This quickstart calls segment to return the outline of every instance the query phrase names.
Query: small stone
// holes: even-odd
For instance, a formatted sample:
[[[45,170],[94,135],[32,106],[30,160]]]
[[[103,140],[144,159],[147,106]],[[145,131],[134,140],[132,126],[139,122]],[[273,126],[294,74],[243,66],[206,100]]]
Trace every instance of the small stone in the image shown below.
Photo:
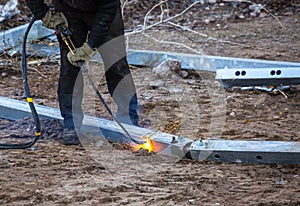
[[[104,146],[104,142],[103,141],[99,141],[95,143],[95,145],[96,147],[100,147]]]
[[[214,4],[218,1],[216,0],[208,0],[208,3],[213,4]]]
[[[231,112],[229,115],[233,117],[235,117],[236,113],[235,115],[235,112]]]
[[[181,93],[184,91],[180,88],[170,88],[169,91],[171,93]]]
[[[178,75],[173,74],[171,77],[173,81],[178,82],[180,79]]]
[[[205,24],[209,24],[210,23],[210,19],[205,19],[204,22]]]
[[[157,66],[152,69],[152,71],[156,77],[163,78],[171,77],[171,75],[170,74],[174,73],[172,72],[176,72],[180,71],[181,67],[181,61],[176,59],[168,58],[162,62]]]
[[[150,87],[154,89],[157,89],[159,87],[165,86],[165,82],[162,80],[153,80],[155,81],[151,81],[149,84]]]
[[[6,72],[2,72],[1,75],[1,77],[7,77],[8,76]]]
[[[196,82],[196,80],[188,80],[185,82],[189,85],[194,85]]]
[[[242,14],[241,14],[237,16],[239,17],[237,18],[241,19],[245,19],[245,16]]]
[[[286,181],[282,179],[281,180],[276,183],[276,184],[281,185],[285,185],[286,183]]]
[[[146,96],[142,99],[147,100],[151,100],[153,98],[150,96]]]
[[[260,12],[263,8],[263,5],[261,4],[253,4],[249,6],[249,10],[256,12]]]
[[[189,74],[187,71],[181,70],[180,72],[179,70],[179,75],[184,78],[187,78]]]
[[[219,5],[218,4],[214,4],[212,8],[213,11],[219,8]]]
[[[247,8],[246,8],[242,10],[242,13],[249,13],[249,9]]]

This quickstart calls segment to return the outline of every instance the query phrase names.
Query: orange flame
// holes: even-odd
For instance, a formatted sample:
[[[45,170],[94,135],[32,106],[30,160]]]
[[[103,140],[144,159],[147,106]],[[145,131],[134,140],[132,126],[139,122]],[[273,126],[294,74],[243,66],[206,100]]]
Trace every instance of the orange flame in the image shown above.
[[[151,139],[146,137],[141,138],[146,142],[144,144],[138,145],[133,146],[133,150],[136,151],[141,150],[139,149],[144,149],[148,151],[149,152],[155,151],[154,150],[154,145]]]

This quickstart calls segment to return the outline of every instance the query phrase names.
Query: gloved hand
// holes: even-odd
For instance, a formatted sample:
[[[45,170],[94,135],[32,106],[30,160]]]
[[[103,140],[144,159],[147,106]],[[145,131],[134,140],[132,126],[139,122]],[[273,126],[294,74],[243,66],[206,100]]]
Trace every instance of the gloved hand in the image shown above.
[[[62,12],[56,12],[53,10],[49,9],[46,13],[44,17],[45,18],[42,18],[43,25],[51,29],[56,29],[57,26],[62,24],[63,28],[68,28],[68,22],[65,16]]]
[[[88,44],[86,41],[81,47],[75,49],[74,52],[74,56],[70,51],[67,55],[67,57],[70,63],[75,66],[78,67],[78,62],[81,61],[87,61],[96,54],[96,49],[92,49]]]

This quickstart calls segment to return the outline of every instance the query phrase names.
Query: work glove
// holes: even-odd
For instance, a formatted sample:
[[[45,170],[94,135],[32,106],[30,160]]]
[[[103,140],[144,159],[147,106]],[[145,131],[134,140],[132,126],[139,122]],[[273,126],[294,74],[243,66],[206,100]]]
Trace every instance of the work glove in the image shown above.
[[[73,55],[70,51],[67,55],[68,61],[73,65],[77,67],[78,67],[78,62],[85,62],[87,61],[96,54],[96,49],[92,49],[88,44],[86,41],[81,47],[77,48],[72,52],[74,53]]]
[[[62,25],[64,29],[65,28],[68,28],[68,23],[67,19],[63,13],[61,12],[57,12],[52,9],[49,9],[46,13],[44,17],[45,18],[42,18],[43,25],[51,29],[56,29],[58,25]]]

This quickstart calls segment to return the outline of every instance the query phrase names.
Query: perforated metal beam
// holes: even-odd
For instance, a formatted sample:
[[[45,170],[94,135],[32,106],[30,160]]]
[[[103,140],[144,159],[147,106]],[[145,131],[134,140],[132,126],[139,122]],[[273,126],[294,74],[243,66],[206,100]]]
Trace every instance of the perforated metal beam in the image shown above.
[[[28,24],[24,24],[26,25],[19,26],[5,31],[0,32],[0,53],[4,51],[4,50],[8,50],[11,49],[21,51],[21,48],[25,32],[28,26]],[[54,34],[54,31],[42,26],[42,22],[40,21],[36,21],[33,26],[30,32],[28,37],[28,41],[35,40],[39,39],[40,38]]]
[[[190,147],[190,154],[193,160],[208,160],[220,162],[250,163],[261,164],[300,164],[300,142],[294,142],[272,141],[251,141],[229,140],[224,140],[221,139],[217,140],[204,140],[201,142],[197,141],[192,143]]]
[[[221,80],[225,88],[236,86],[248,86],[271,85],[295,85],[300,84],[300,67],[286,67],[254,68],[249,69],[247,68],[242,68],[224,69],[216,71],[216,79]]]
[[[289,62],[273,61],[254,59],[235,58],[227,57],[216,56],[200,55],[180,53],[176,53],[160,51],[136,50],[130,50],[129,48],[127,57],[130,64],[144,66],[154,66],[159,63],[168,58],[172,58],[177,59],[182,61],[182,69],[190,69],[210,71],[214,72],[218,70],[233,69],[250,69],[257,68],[255,69],[268,68],[275,68],[300,67],[300,63]]]
[[[190,69],[212,71],[230,69],[248,69],[279,68],[283,68],[300,67],[300,63],[272,61],[253,59],[234,58],[228,57],[213,56],[189,54],[165,52],[161,51],[135,50],[129,49],[127,57],[129,64],[141,66],[154,66],[168,58],[174,58],[182,61],[182,69]],[[21,47],[19,46],[22,42],[27,25],[23,25],[6,31],[0,32],[0,53],[4,50],[11,49],[21,51]],[[52,40],[56,40],[53,30],[47,28],[42,25],[41,21],[36,21],[29,34],[29,39],[40,39],[49,36]],[[56,47],[47,45],[48,44],[43,45],[41,43],[37,44],[27,44],[32,47],[32,51],[36,52],[35,54],[48,56],[53,55],[58,55],[60,50]],[[96,56],[96,60],[100,58],[100,56]]]
[[[270,164],[300,164],[300,142],[266,141],[252,141],[224,140],[220,139],[216,140],[212,140],[194,141],[190,139],[179,136],[175,136],[167,133],[157,132],[148,129],[127,125],[124,126],[134,138],[150,135],[152,143],[154,146],[154,151],[162,155],[170,156],[181,159],[185,157],[200,161],[213,161],[222,162],[245,163]],[[106,140],[107,139],[114,142],[120,142],[119,138],[121,131],[115,123],[111,121],[99,118],[89,116],[85,116],[83,123],[83,131],[104,131]],[[26,102],[0,97],[0,117],[12,120],[17,120],[31,115],[30,110]],[[35,105],[40,118],[57,119],[62,120],[59,110],[54,108],[50,108],[45,106]]]
[[[94,117],[85,115],[83,121],[82,132],[92,132],[99,135],[104,135],[107,140],[114,142],[120,142],[124,140],[123,137],[124,137],[123,132],[120,128],[115,122],[108,120]],[[8,119],[14,121],[19,120],[26,117],[32,117],[31,111],[27,102],[12,99],[0,96],[0,118]],[[164,137],[168,139],[173,138],[173,135],[165,133],[157,132],[147,129],[124,124],[124,126],[131,136],[138,139],[149,134],[153,137],[159,136]],[[59,109],[35,104],[35,107],[38,114],[39,118],[44,119],[57,119],[62,121],[63,119],[61,116]]]

